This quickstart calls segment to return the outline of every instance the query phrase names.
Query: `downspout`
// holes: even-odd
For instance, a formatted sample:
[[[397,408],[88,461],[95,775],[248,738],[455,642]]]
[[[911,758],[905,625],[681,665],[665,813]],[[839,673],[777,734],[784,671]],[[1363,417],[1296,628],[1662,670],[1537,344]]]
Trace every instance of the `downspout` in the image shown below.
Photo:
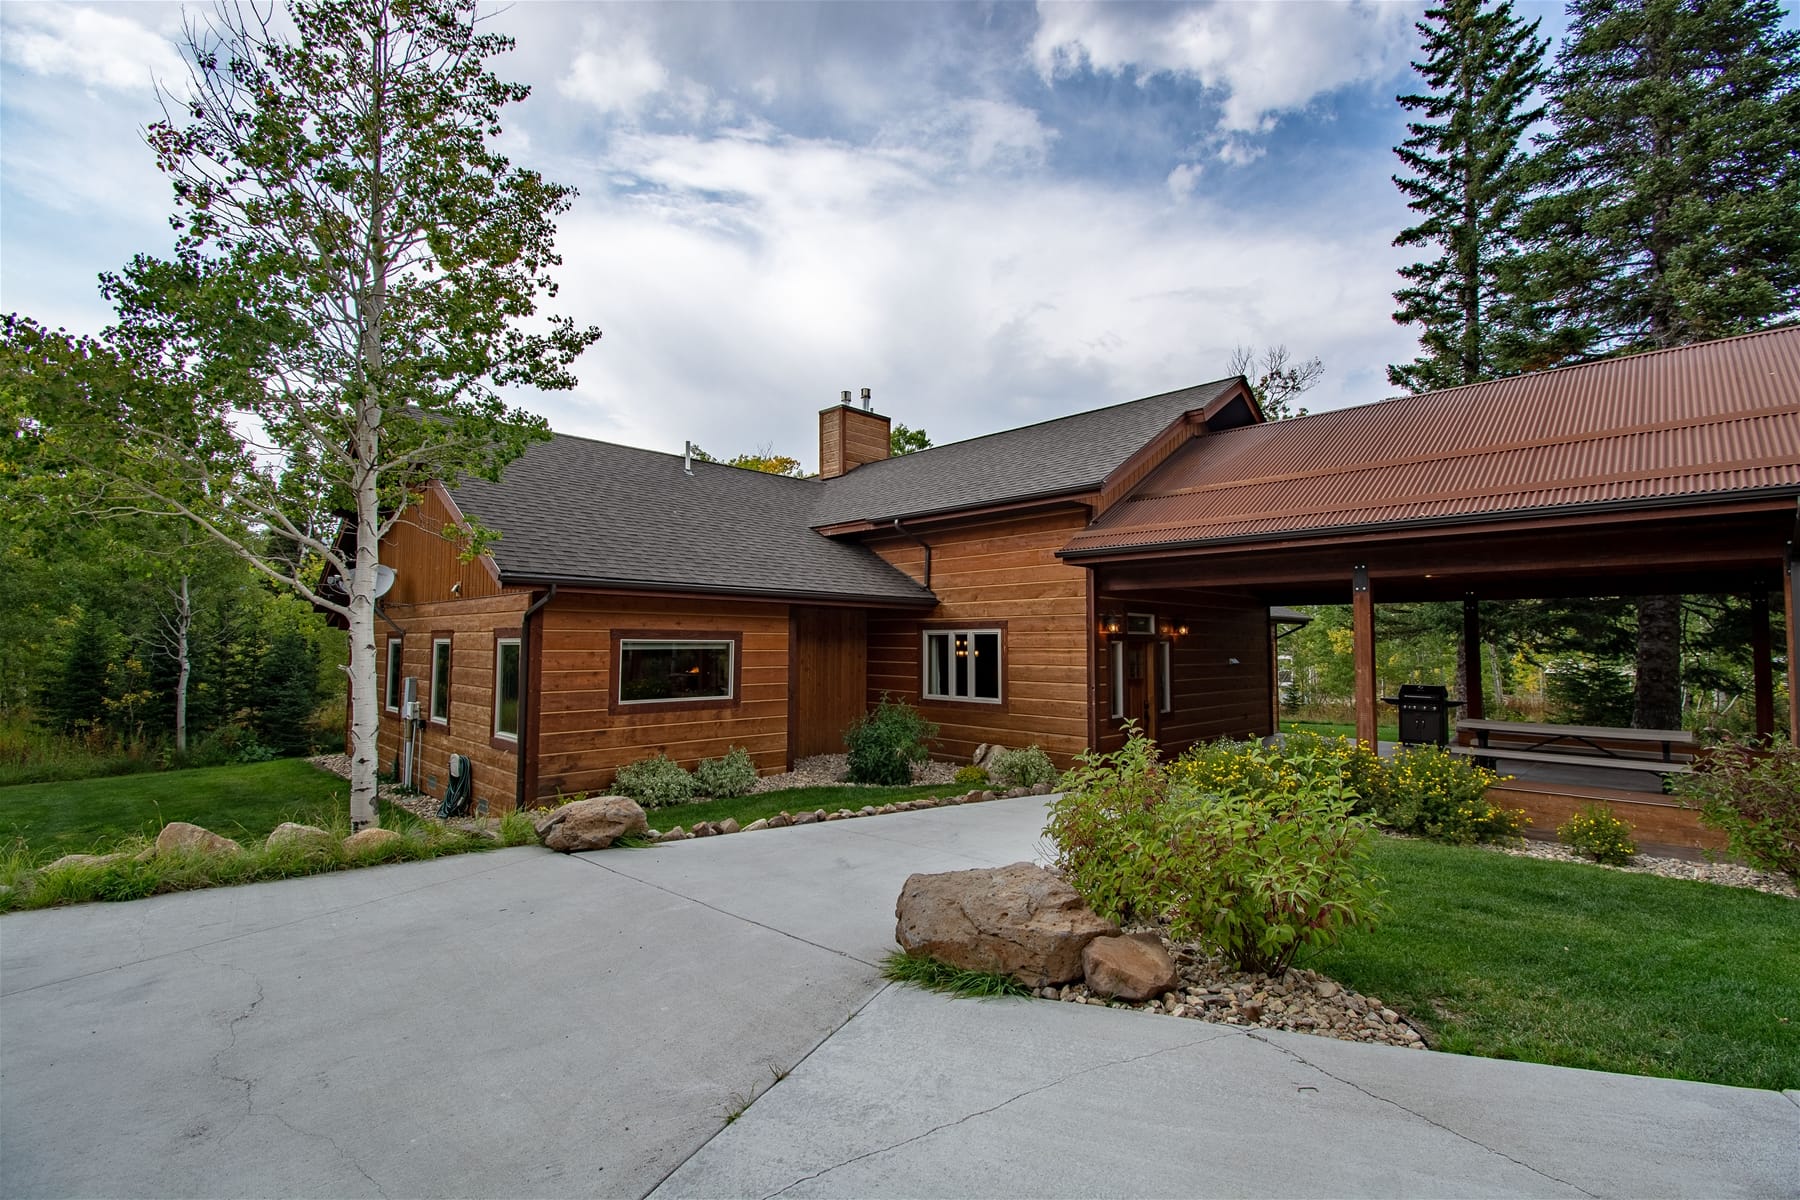
[[[892,526],[895,532],[912,540],[922,548],[924,553],[924,576],[922,585],[926,591],[931,591],[932,567],[932,546],[916,534],[904,527],[901,520],[896,517]]]
[[[374,608],[375,613],[398,634],[404,637],[406,631],[383,611],[379,603],[375,603]]]
[[[530,620],[557,594],[557,585],[551,582],[547,591],[527,608],[521,618],[519,668],[520,702],[515,791],[515,809],[522,812],[524,808],[527,751],[530,744],[529,733],[531,682],[530,669]]]

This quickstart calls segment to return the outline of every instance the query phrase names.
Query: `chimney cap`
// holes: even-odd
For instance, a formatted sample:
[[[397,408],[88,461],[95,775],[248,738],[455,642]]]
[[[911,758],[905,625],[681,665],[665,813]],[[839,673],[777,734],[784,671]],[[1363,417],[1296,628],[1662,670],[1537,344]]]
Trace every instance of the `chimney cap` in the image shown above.
[[[872,394],[871,389],[867,387],[860,388],[860,399],[862,400],[865,411],[872,411]]]
[[[841,391],[840,403],[844,405],[849,405],[852,401],[852,392],[847,389]]]

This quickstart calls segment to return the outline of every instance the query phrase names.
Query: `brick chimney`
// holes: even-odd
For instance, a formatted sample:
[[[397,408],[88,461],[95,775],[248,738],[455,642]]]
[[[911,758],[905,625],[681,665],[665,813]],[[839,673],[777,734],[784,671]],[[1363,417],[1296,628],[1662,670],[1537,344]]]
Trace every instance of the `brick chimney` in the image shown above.
[[[891,450],[891,423],[888,417],[872,412],[870,389],[861,390],[863,408],[852,406],[850,391],[843,391],[841,403],[820,411],[820,478],[827,479],[838,477],[859,466],[888,458]]]

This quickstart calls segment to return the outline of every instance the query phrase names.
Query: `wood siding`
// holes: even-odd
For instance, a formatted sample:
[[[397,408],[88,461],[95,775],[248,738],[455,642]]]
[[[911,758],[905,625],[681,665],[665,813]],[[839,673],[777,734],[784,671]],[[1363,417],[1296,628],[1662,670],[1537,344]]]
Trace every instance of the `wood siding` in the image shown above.
[[[933,548],[930,586],[942,603],[923,617],[871,613],[868,624],[868,700],[873,704],[884,692],[912,704],[940,727],[939,758],[966,761],[982,742],[1018,747],[1036,742],[1064,767],[1087,745],[1087,649],[1094,641],[1087,622],[1087,571],[1064,564],[1054,554],[1086,521],[1086,509],[1072,508],[919,533]],[[928,628],[989,628],[1004,625],[1002,704],[927,701],[922,698],[923,631]],[[910,539],[880,538],[866,543],[886,560],[923,583],[925,551]]]
[[[518,760],[516,744],[493,739],[496,630],[516,631],[531,597],[522,590],[481,597],[405,605],[390,604],[394,591],[382,600],[382,611],[403,630],[403,674],[418,677],[421,710],[429,716],[433,635],[449,634],[451,643],[448,725],[420,723],[421,749],[414,786],[441,799],[448,776],[448,757],[453,752],[469,756],[473,770],[472,800],[476,811],[499,812],[513,807],[516,795]],[[394,767],[405,736],[403,721],[383,706],[379,731],[379,764],[384,771]],[[384,703],[389,638],[398,636],[393,627],[378,619],[376,627],[378,703]]]
[[[891,427],[889,418],[846,405],[837,405],[820,412],[820,476],[826,479],[838,477],[858,466],[888,458],[891,452]]]
[[[737,745],[748,750],[760,773],[783,770],[788,754],[789,670],[789,610],[784,604],[697,598],[640,598],[561,592],[532,620],[535,704],[529,717],[537,773],[530,792],[540,801],[552,801],[559,793],[596,792],[609,786],[618,767],[662,752],[688,769]],[[615,630],[630,630],[635,638],[658,632],[673,637],[730,634],[740,637],[734,699],[713,706],[696,704],[648,705],[614,713]]]
[[[1263,737],[1272,733],[1271,646],[1266,605],[1253,599],[1198,593],[1153,596],[1135,595],[1127,599],[1101,595],[1097,602],[1101,612],[1147,612],[1156,615],[1160,627],[1184,622],[1190,632],[1166,639],[1170,641],[1172,711],[1157,714],[1157,742],[1167,755],[1177,754],[1196,742],[1223,737]],[[1124,743],[1123,722],[1111,718],[1112,704],[1108,638],[1095,642],[1096,698],[1102,749],[1113,749]],[[1158,640],[1129,638],[1127,644]]]
[[[442,529],[463,519],[447,492],[434,485],[406,512],[382,542],[381,561],[395,570],[395,585],[381,601],[383,609],[451,599],[469,600],[500,595],[502,590],[491,559],[479,558],[467,562],[460,560],[458,543],[442,537]]]
[[[865,709],[867,686],[866,653],[867,616],[861,609],[798,607],[793,608],[793,666],[791,672],[791,759],[844,752],[843,732]]]

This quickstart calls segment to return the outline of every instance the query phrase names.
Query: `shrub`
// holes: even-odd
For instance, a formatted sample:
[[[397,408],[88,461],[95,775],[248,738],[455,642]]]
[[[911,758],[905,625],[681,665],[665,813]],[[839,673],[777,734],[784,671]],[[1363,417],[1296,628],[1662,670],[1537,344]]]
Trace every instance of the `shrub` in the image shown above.
[[[614,784],[614,791],[635,800],[647,810],[691,801],[695,793],[695,781],[691,774],[660,753],[651,758],[628,764],[617,771]]]
[[[1098,912],[1118,920],[1167,915],[1171,938],[1198,941],[1244,970],[1280,974],[1302,947],[1333,945],[1347,928],[1373,922],[1379,894],[1365,856],[1371,821],[1356,814],[1337,759],[1327,755],[1240,743],[1215,744],[1192,765],[1170,772],[1161,767],[1154,745],[1132,729],[1126,747],[1109,755],[1086,754],[1066,778],[1046,829],[1064,874]]]
[[[1637,848],[1631,837],[1631,827],[1627,822],[1615,816],[1607,805],[1593,802],[1571,817],[1557,829],[1559,841],[1596,862],[1622,866],[1636,854]]]
[[[1380,823],[1401,832],[1455,844],[1502,842],[1519,838],[1528,822],[1522,810],[1501,808],[1487,800],[1486,791],[1501,779],[1497,774],[1434,745],[1403,748],[1380,764],[1379,779],[1373,786],[1372,810]]]
[[[731,799],[749,794],[758,779],[757,770],[746,749],[734,746],[721,758],[702,760],[693,771],[696,794],[716,799]]]
[[[1053,785],[1060,775],[1048,755],[1038,746],[1034,744],[1020,749],[1003,751],[991,761],[991,774],[996,783],[1005,788],[1034,787],[1040,785]]]
[[[911,783],[911,765],[927,758],[929,742],[937,737],[938,726],[925,720],[915,709],[901,701],[893,701],[884,693],[876,707],[858,718],[846,732],[844,738],[848,751],[849,781],[856,784],[905,785]]]
[[[1699,809],[1700,822],[1725,834],[1729,853],[1758,868],[1781,873],[1800,885],[1800,747],[1781,741],[1765,750],[1744,742],[1724,742],[1690,774],[1675,783],[1674,790],[1686,806]]]
[[[990,781],[989,773],[986,769],[978,765],[970,764],[962,767],[956,772],[953,781],[957,786],[967,788],[985,788]]]

